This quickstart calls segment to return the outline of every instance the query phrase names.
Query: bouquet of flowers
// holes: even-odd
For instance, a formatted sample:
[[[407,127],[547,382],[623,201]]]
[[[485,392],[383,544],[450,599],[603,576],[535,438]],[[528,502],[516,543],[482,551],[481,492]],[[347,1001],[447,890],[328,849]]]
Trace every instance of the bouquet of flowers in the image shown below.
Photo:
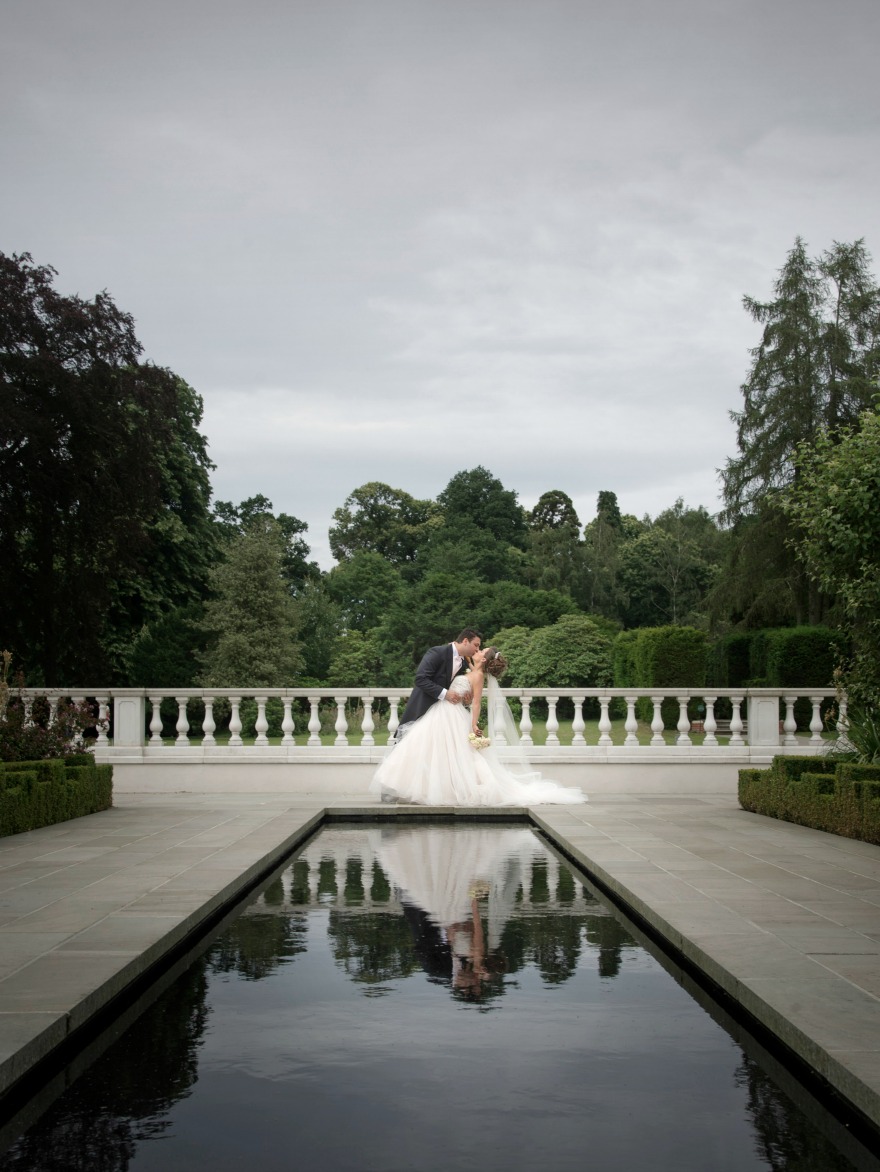
[[[471,732],[468,737],[469,741],[474,748],[478,750],[482,750],[488,747],[491,743],[489,738],[484,736],[478,731],[476,732]]]

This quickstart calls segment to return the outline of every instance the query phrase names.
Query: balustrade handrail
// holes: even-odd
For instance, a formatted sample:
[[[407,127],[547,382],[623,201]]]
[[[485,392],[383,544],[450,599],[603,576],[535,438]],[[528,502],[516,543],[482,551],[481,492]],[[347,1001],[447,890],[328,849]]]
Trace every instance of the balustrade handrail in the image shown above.
[[[381,686],[362,687],[315,685],[306,687],[258,688],[225,687],[221,688],[129,687],[14,687],[10,689],[13,696],[36,698],[56,696],[69,698],[128,697],[148,697],[157,695],[167,699],[185,695],[188,699],[241,697],[298,698],[306,699],[313,695],[327,696],[344,695],[356,698],[380,698],[409,696],[413,685],[401,687]],[[800,698],[815,695],[827,699],[840,695],[834,687],[782,687],[738,688],[682,685],[673,687],[505,687],[500,689],[503,695],[513,698],[525,696],[545,698],[555,696],[597,698],[605,697],[624,698],[630,694],[645,699],[655,695],[672,698],[686,694],[690,697],[754,697],[795,695]]]

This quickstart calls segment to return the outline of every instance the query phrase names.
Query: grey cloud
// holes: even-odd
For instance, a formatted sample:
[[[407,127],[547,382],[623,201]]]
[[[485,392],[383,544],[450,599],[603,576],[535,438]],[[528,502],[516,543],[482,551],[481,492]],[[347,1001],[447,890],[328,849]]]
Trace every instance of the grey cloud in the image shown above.
[[[185,376],[203,395],[218,497],[239,499],[260,491],[310,523],[312,542],[325,562],[329,516],[356,484],[378,478],[421,496],[434,496],[459,469],[484,462],[529,504],[551,486],[568,491],[588,521],[599,489],[615,489],[628,512],[657,512],[678,497],[717,508],[717,469],[734,450],[730,421],[757,332],[740,307],[743,292],[764,297],[797,232],[818,252],[836,239],[880,240],[874,53],[880,21],[876,0],[760,0],[625,0],[612,6],[561,0],[310,2],[163,0],[139,7],[103,0],[32,0],[11,5],[0,63],[5,184],[0,196],[0,247],[58,267],[60,289],[89,295],[104,287],[135,317],[149,357]]]

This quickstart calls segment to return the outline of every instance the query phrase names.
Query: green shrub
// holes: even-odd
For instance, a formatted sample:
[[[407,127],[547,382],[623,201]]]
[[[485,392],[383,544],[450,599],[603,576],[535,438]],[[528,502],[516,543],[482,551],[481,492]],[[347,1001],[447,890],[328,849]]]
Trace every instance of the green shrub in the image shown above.
[[[96,765],[90,755],[80,755],[66,760],[57,759],[0,764],[0,836],[17,833],[107,809],[112,805],[112,765]]]
[[[639,632],[634,630],[620,632],[615,638],[612,649],[612,661],[613,681],[615,687],[639,687],[636,674],[635,648]]]
[[[35,696],[28,707],[20,691],[16,688],[10,689],[6,707],[0,718],[0,761],[7,762],[31,761],[63,757],[71,752],[71,747],[87,728],[94,726],[95,715],[86,702],[76,704],[64,698],[59,701],[54,720],[50,719],[49,700],[44,696]]]
[[[709,662],[710,670],[710,681],[714,686],[726,688],[741,687],[751,675],[750,658],[753,632],[733,632],[717,641],[712,649]]]
[[[505,679],[509,686],[526,688],[535,687],[608,687],[612,680],[612,640],[609,634],[607,621],[582,614],[567,614],[552,625],[528,631],[520,627],[508,628],[498,633],[495,642],[508,660],[508,669]],[[558,715],[566,718],[574,711],[571,701],[565,698],[560,701]],[[585,706],[584,713],[598,712],[597,702],[593,701]],[[536,713],[543,712],[543,706],[536,702]]]
[[[831,750],[832,755],[839,761],[849,761],[861,764],[873,764],[880,763],[880,713],[877,709],[864,706],[849,708],[847,715],[847,728],[845,737],[835,742]]]
[[[640,628],[634,631],[624,632],[615,639],[613,661],[615,687],[662,688],[678,687],[701,688],[705,685],[707,653],[705,633],[694,628],[675,626]],[[665,728],[676,728],[679,717],[679,704],[674,698],[663,701],[662,712]],[[650,721],[653,715],[653,707],[649,699],[643,697],[637,706],[640,719]],[[695,706],[690,714],[692,719],[697,715]]]
[[[873,843],[880,843],[880,765],[863,765],[837,762],[833,757],[791,757],[777,756],[769,769],[744,769],[739,772],[739,798],[742,809]]]
[[[766,675],[772,687],[785,687],[802,688],[831,686],[835,663],[834,643],[837,637],[833,631],[820,626],[801,626],[790,628],[779,628],[765,632],[765,666],[759,674]]]

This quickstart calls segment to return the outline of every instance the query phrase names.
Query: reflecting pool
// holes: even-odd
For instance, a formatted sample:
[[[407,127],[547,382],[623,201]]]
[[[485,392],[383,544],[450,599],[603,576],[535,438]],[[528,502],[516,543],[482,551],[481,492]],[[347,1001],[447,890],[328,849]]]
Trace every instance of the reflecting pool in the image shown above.
[[[727,1172],[756,1169],[821,1172],[880,1166],[634,928],[526,826],[461,824],[327,827],[277,871],[189,965],[115,1041],[95,1044],[100,1053],[66,1091],[49,1087],[28,1113],[35,1120],[22,1136],[7,1127],[0,1169],[268,1172],[293,1169],[359,1170],[550,1169]]]

